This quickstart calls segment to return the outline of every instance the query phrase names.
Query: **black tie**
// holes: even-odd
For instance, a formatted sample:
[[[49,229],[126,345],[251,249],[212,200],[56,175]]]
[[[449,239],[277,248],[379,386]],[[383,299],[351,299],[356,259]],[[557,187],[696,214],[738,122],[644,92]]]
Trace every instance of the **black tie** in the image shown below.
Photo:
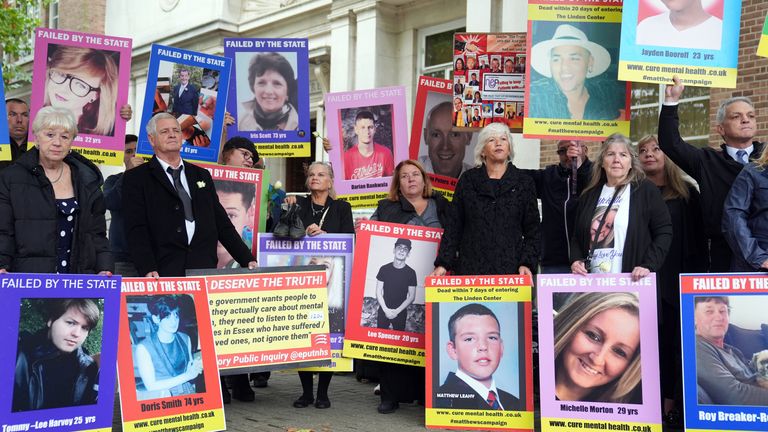
[[[190,222],[194,221],[191,199],[189,195],[182,185],[181,178],[181,172],[183,168],[183,165],[178,168],[179,169],[174,169],[170,167],[167,168],[167,170],[171,175],[173,179],[173,183],[179,197],[182,203],[184,209],[185,219]]]

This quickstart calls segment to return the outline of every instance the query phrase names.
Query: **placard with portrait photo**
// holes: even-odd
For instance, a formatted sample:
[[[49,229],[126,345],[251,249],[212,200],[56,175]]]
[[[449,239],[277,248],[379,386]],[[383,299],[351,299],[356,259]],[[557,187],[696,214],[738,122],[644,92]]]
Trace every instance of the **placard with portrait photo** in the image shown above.
[[[6,348],[0,352],[0,396],[0,427],[5,431],[18,430],[70,431],[110,429],[112,425],[116,377],[114,365],[117,357],[117,338],[120,295],[120,276],[103,276],[7,273],[0,275],[0,307],[3,311],[0,321],[0,327],[6,335]]]
[[[337,175],[335,186],[340,198],[349,202],[353,208],[376,207],[378,200],[385,197],[390,185],[395,166],[402,160],[408,158],[407,125],[405,103],[405,87],[398,86],[348,92],[328,93],[325,96],[328,136],[332,146],[329,156]]]
[[[426,427],[431,428],[457,428],[471,421],[472,426],[489,430],[534,430],[531,306],[531,277],[518,275],[489,275],[485,276],[456,276],[428,277],[426,281],[427,322],[426,361]]]
[[[120,379],[120,396],[122,412],[122,425],[125,430],[140,430],[158,420],[173,419],[160,424],[173,423],[175,427],[212,431],[226,429],[222,398],[205,281],[201,278],[123,278],[120,311],[121,317],[117,368]]]
[[[617,75],[622,17],[620,5],[610,1],[600,1],[585,5],[548,0],[531,0],[528,7],[527,72],[528,80],[525,86],[526,107],[523,133],[526,138],[573,140],[601,140],[614,133],[629,135],[630,105],[630,84],[617,80]]]
[[[686,431],[768,431],[768,420],[765,409],[768,403],[768,322],[765,312],[768,307],[768,277],[765,273],[723,274],[680,274],[684,410]]]
[[[474,153],[476,138],[472,131],[454,131],[452,123],[453,110],[451,88],[456,88],[456,84],[452,84],[451,80],[422,76],[419,77],[413,116],[409,150],[410,158],[420,162],[428,174],[434,188],[442,193],[446,198],[451,199],[460,174],[474,166]],[[460,80],[464,80],[464,76],[459,76]]]
[[[738,45],[741,22],[741,0],[694,0],[683,2],[674,2],[659,0],[628,0],[623,3],[621,38],[621,52],[619,61],[618,78],[623,81],[644,82],[656,84],[672,84],[672,75],[677,75],[685,86],[735,88],[737,80]]]
[[[121,166],[123,162],[124,140],[126,121],[119,116],[120,108],[127,103],[130,77],[132,39],[98,34],[88,34],[55,29],[37,28],[35,32],[35,47],[29,121],[29,145],[35,142],[32,126],[36,113],[43,107],[50,106],[63,108],[72,112],[79,132],[72,143],[72,150],[78,152],[96,164]]]
[[[540,397],[543,431],[577,431],[588,430],[585,424],[596,425],[603,429],[630,430],[634,427],[649,430],[661,430],[661,409],[659,377],[658,335],[655,273],[633,283],[629,274],[592,274],[585,276],[571,274],[537,275],[538,299]]]
[[[186,160],[216,163],[219,155],[227,94],[232,59],[152,43],[143,108],[139,125],[137,153],[143,155],[150,155],[154,153],[146,131],[146,126],[150,118],[157,113],[164,112],[171,114],[179,121],[182,138],[181,156]]]
[[[356,247],[345,333],[344,355],[348,357],[419,366],[424,366],[424,335],[425,315],[424,280],[434,268],[434,263],[443,229],[370,221],[361,221],[356,232]]]
[[[276,238],[270,233],[260,233],[258,237],[258,256],[261,267],[290,266],[321,266],[325,269],[328,297],[328,317],[332,356],[331,365],[299,369],[309,371],[352,372],[353,366],[351,358],[342,357],[347,306],[348,306],[354,248],[354,234],[324,234],[312,237],[307,236],[300,240],[292,240]]]
[[[308,39],[224,38],[224,55],[233,61],[233,86],[229,88],[228,110],[237,121],[227,129],[228,137],[241,136],[253,141],[261,157],[309,157],[311,151],[308,43]]]
[[[10,161],[12,158],[11,149],[10,145],[11,145],[8,126],[8,122],[0,122],[0,161]],[[8,118],[5,105],[0,108],[0,115],[4,118]],[[4,85],[0,87],[0,99],[5,100],[4,87]],[[0,81],[4,82],[2,73],[2,69],[0,67]]]

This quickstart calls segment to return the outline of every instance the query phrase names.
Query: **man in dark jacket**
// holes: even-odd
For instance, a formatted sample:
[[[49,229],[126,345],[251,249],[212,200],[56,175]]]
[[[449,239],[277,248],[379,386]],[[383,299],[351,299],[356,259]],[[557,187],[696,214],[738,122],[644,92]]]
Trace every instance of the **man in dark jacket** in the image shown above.
[[[103,191],[106,207],[110,211],[111,219],[109,230],[110,247],[114,257],[116,273],[125,276],[138,276],[135,267],[131,261],[125,234],[124,217],[122,209],[122,197],[123,173],[118,173],[107,178],[104,184]],[[144,163],[144,159],[136,155],[138,136],[129,134],[125,137],[124,160],[125,170],[127,171]]]
[[[184,276],[187,269],[215,268],[217,261],[216,245],[219,241],[243,267],[256,268],[256,261],[227,216],[226,212],[219,202],[210,173],[204,169],[183,161],[180,156],[182,137],[179,124],[175,117],[167,113],[158,113],[147,123],[147,133],[155,154],[151,161],[125,173],[123,180],[123,206],[128,247],[139,274],[147,277]]]
[[[98,364],[83,350],[82,345],[90,332],[97,324],[100,318],[100,309],[91,299],[77,298],[73,299],[49,299],[44,312],[47,325],[33,334],[22,333],[19,338],[14,377],[12,412],[96,404],[98,395]]]
[[[753,140],[757,131],[755,107],[750,99],[745,97],[737,97],[726,99],[721,103],[716,115],[716,130],[722,136],[724,143],[717,150],[709,147],[699,148],[684,142],[679,133],[678,103],[685,86],[674,76],[674,85],[667,85],[665,92],[665,100],[660,114],[658,131],[660,148],[684,171],[698,182],[701,193],[701,210],[704,223],[705,234],[709,239],[709,272],[729,272],[732,253],[721,232],[721,224],[724,202],[733,182],[747,162],[757,159],[761,153],[764,144]]]
[[[8,161],[0,161],[0,169],[7,167],[22,155],[27,149],[27,145],[29,122],[29,106],[25,101],[15,98],[10,98],[5,100],[7,114],[8,130],[10,141],[10,149],[11,159]]]
[[[541,199],[542,211],[542,240],[541,267],[542,273],[570,273],[569,242],[572,232],[579,196],[591,178],[592,163],[587,157],[587,145],[580,141],[561,140],[557,144],[557,153],[561,162],[539,170],[520,170],[533,178],[536,185],[537,197]],[[573,176],[575,163],[576,177]]]

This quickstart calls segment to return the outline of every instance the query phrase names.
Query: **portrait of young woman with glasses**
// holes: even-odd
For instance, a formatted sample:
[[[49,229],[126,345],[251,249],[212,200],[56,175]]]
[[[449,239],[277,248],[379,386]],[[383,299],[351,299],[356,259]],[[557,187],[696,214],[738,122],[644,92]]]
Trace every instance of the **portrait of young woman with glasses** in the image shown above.
[[[49,48],[44,101],[44,106],[60,107],[70,110],[76,118],[78,133],[109,136],[114,135],[114,127],[117,110],[116,103],[118,88],[118,74],[119,58],[117,52],[51,44]]]

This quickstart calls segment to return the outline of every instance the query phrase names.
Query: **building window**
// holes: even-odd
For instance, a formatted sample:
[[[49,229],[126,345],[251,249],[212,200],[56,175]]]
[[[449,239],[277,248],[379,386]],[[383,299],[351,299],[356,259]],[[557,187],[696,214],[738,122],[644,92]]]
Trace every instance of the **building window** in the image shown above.
[[[48,9],[48,27],[54,29],[59,29],[59,1],[55,0],[50,3]]]
[[[701,147],[708,146],[710,129],[709,114],[710,89],[701,87],[687,87],[679,104],[680,132],[683,139],[689,143]],[[659,114],[664,97],[664,86],[646,83],[632,83],[631,114],[631,121],[630,128],[632,141],[636,142],[641,138],[649,134],[657,134]]]
[[[453,66],[452,60],[453,56],[453,43],[454,33],[465,32],[464,19],[462,19],[419,30],[419,75],[441,78],[450,79]]]

